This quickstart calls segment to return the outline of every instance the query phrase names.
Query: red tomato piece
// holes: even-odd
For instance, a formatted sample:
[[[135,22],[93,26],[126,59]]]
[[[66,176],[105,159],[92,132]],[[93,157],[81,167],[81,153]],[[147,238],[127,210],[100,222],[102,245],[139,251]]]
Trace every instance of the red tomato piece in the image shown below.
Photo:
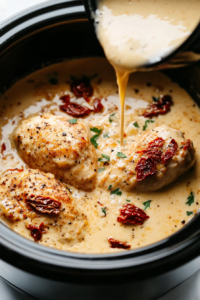
[[[125,204],[120,210],[120,215],[117,219],[118,222],[125,224],[130,224],[141,225],[143,224],[145,220],[149,219],[149,216],[141,209],[132,204]]]

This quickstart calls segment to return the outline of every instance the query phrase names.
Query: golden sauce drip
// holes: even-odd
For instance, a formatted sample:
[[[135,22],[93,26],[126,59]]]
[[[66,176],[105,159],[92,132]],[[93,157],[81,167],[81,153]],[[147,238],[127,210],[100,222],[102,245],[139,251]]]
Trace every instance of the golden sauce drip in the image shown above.
[[[123,145],[124,133],[124,108],[125,102],[126,90],[129,78],[130,72],[129,72],[122,70],[118,69],[120,68],[115,67],[116,77],[117,77],[117,81],[119,92],[120,104],[121,108],[120,121],[120,142],[121,146]]]

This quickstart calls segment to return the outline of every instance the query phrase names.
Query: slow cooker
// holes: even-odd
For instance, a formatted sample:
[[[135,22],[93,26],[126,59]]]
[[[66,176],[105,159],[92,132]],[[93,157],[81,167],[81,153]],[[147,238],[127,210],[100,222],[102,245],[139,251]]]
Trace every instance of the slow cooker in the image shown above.
[[[1,255],[2,259],[0,270],[1,276],[7,281],[18,288],[40,299],[71,299],[86,299],[90,300],[107,299],[134,299],[147,300],[156,299],[189,277],[200,268],[200,211],[182,229],[165,239],[151,245],[134,250],[112,254],[79,254],[57,250],[43,246],[28,240],[9,229],[4,224],[0,224],[1,244]],[[10,19],[1,25],[0,52],[0,93],[2,93],[18,80],[34,71],[54,63],[73,58],[97,56],[104,56],[103,51],[97,40],[92,27],[86,18],[85,11],[82,1],[72,0],[58,0],[56,1],[49,1],[26,10]],[[190,94],[200,107],[200,62],[187,68],[168,70],[164,72],[190,93]]]

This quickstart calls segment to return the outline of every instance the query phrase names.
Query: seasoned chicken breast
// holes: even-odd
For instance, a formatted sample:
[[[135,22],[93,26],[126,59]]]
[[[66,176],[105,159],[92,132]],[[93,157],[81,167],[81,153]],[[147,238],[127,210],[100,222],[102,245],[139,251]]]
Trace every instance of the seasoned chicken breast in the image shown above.
[[[155,191],[172,182],[194,165],[195,161],[195,152],[192,141],[185,139],[182,132],[171,128],[165,125],[163,125],[143,134],[139,139],[139,140],[131,145],[125,146],[121,155],[117,154],[117,151],[112,152],[110,160],[110,167],[103,175],[100,181],[100,186],[104,186],[107,188],[111,185],[113,189],[119,186],[123,188],[136,190],[144,192]]]
[[[87,224],[87,217],[76,207],[76,203],[70,195],[70,192],[66,189],[64,185],[55,179],[54,175],[50,174],[45,174],[38,170],[29,169],[25,171],[22,170],[10,171],[0,177],[0,212],[1,218],[5,220],[10,227],[14,226],[16,232],[18,229],[29,237],[37,241],[43,240],[55,246],[58,243],[64,244],[67,243],[70,247],[84,239],[84,228]]]
[[[97,170],[97,158],[96,151],[90,140],[90,131],[88,125],[84,122],[80,120],[72,119],[60,116],[56,116],[48,114],[46,114],[39,116],[23,121],[14,134],[14,138],[16,142],[19,153],[22,158],[29,167],[40,170],[44,172],[51,172],[59,179],[76,187],[87,190],[92,190],[95,186]]]

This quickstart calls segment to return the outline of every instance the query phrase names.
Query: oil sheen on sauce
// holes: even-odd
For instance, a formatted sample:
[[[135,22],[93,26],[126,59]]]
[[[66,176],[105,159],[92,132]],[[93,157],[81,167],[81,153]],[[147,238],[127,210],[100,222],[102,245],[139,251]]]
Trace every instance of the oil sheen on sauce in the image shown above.
[[[186,92],[162,73],[156,72],[144,72],[131,74],[127,89],[127,94],[124,117],[125,123],[125,138],[124,145],[120,147],[119,140],[120,123],[119,121],[120,111],[117,88],[114,71],[105,58],[87,58],[63,62],[43,69],[32,74],[14,84],[0,99],[0,145],[5,144],[5,150],[0,155],[0,174],[9,169],[20,168],[28,168],[17,152],[12,136],[15,129],[20,125],[22,120],[45,113],[49,113],[64,116],[68,119],[70,116],[60,110],[59,105],[63,104],[59,98],[65,94],[71,95],[71,101],[89,107],[95,98],[100,98],[104,108],[103,112],[90,114],[82,119],[89,124],[90,128],[95,127],[103,129],[98,139],[97,158],[101,157],[102,153],[110,157],[117,151],[125,151],[141,134],[158,126],[165,124],[173,128],[185,132],[185,136],[193,141],[196,151],[196,163],[194,167],[174,182],[159,191],[150,193],[121,190],[121,195],[112,194],[103,184],[105,173],[113,165],[106,166],[103,161],[98,161],[98,169],[107,169],[97,173],[96,188],[91,192],[85,192],[68,185],[66,188],[70,189],[78,207],[87,215],[88,221],[84,240],[80,243],[71,246],[63,239],[57,239],[56,226],[50,228],[43,236],[40,244],[63,250],[84,253],[106,253],[117,252],[123,250],[110,248],[108,238],[112,238],[122,241],[126,241],[134,249],[154,243],[172,234],[182,228],[197,212],[200,208],[200,190],[199,186],[200,178],[200,109]],[[141,226],[125,226],[117,222],[118,211],[124,204],[131,203],[144,210],[144,202],[151,200],[150,206],[145,211],[150,218]],[[152,103],[152,96],[157,97],[171,93],[174,104],[166,115],[161,115],[152,119],[153,123],[148,123],[147,129],[143,128],[147,119],[141,116],[141,111],[145,109],[149,103]],[[80,79],[83,75],[90,77],[94,93],[89,103],[84,98],[74,99],[70,87],[71,75]],[[31,240],[30,232],[24,225],[24,221],[11,222],[2,215],[1,220],[17,233]],[[192,191],[194,195],[194,203],[190,206],[186,204],[187,199]],[[101,209],[106,209],[106,216]],[[192,215],[186,214],[188,210]]]
[[[200,20],[200,0],[193,0],[189,1],[183,0],[120,0],[98,0],[98,7],[95,18],[96,24],[96,30],[97,36],[104,50],[106,57],[113,66],[115,70],[119,89],[119,93],[121,108],[121,119],[120,140],[122,146],[124,135],[124,108],[126,89],[127,84],[130,73],[143,69],[147,65],[158,62],[164,57],[171,53],[183,43],[195,28]]]

